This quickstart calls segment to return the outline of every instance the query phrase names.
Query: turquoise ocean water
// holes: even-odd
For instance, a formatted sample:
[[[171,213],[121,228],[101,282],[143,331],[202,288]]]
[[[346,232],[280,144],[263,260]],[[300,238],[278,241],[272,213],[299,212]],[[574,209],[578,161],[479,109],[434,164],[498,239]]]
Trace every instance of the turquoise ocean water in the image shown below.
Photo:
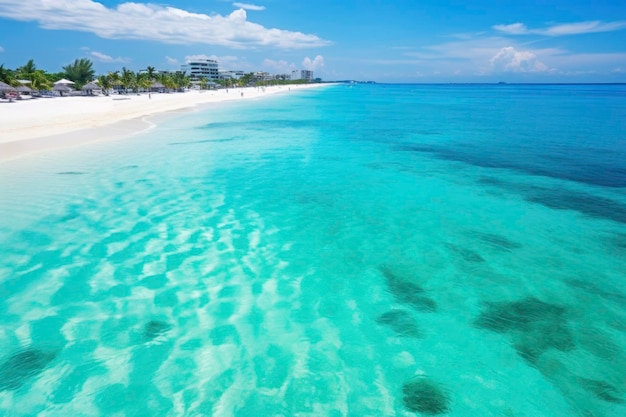
[[[626,414],[626,86],[422,85],[340,85],[209,107],[159,120],[156,128],[129,139],[43,153],[0,164],[0,416],[406,416],[423,415],[529,417],[612,417]]]

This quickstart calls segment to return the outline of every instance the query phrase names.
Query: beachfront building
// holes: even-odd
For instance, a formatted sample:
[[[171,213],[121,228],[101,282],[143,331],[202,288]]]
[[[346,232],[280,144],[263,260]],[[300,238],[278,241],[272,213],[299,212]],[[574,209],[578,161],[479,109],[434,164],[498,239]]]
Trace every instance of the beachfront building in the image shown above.
[[[238,80],[244,76],[245,72],[242,70],[218,70],[218,75],[220,80]]]
[[[277,74],[273,77],[277,80],[286,81],[291,80],[291,75],[289,74]]]
[[[275,79],[275,77],[271,74],[267,72],[259,71],[255,73],[254,74],[254,81],[262,82],[265,81],[271,81]]]
[[[191,61],[186,64],[181,66],[181,70],[185,72],[189,76],[192,81],[198,81],[202,79],[210,81],[217,81],[219,78],[218,62],[216,60],[206,59],[196,59],[198,60]]]
[[[309,82],[313,81],[313,71],[307,70],[294,70],[291,75],[291,79],[294,80],[303,80]]]

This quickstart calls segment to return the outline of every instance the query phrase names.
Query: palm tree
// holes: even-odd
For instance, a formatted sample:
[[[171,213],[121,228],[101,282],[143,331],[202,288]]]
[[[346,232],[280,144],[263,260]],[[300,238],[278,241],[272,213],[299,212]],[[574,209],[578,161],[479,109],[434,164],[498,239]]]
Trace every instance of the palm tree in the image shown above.
[[[15,81],[17,84],[17,79],[29,80],[32,84],[32,78],[34,78],[37,70],[36,66],[33,59],[30,59],[25,65],[17,68],[15,72]]]
[[[107,97],[109,95],[109,91],[113,84],[109,72],[109,75],[100,75],[98,78],[98,82],[104,93]]]
[[[190,84],[190,79],[189,77],[185,75],[185,71],[177,71],[173,76],[173,80],[174,88],[179,89],[179,90],[188,87]]]
[[[133,88],[136,84],[136,77],[133,71],[129,70],[127,70],[124,66],[122,69],[121,79],[120,77],[121,84],[124,88],[127,93],[128,88]]]
[[[120,86],[122,85],[119,71],[115,71],[113,72],[109,72],[107,75],[108,79],[109,79],[111,84],[114,89],[117,88],[116,92],[117,90],[118,91]]]
[[[43,70],[36,70],[30,77],[31,84],[31,88],[35,90],[48,90],[52,87],[53,83],[51,83],[46,74]]]
[[[166,73],[160,73],[162,74],[158,74],[158,81],[162,84],[163,84],[165,88],[169,90],[172,89],[176,88],[176,85],[173,79],[173,78],[172,74]]]
[[[81,88],[85,84],[93,80],[95,73],[93,69],[93,64],[90,60],[85,58],[77,59],[73,63],[63,67],[63,69],[67,78],[75,82],[77,88]]]
[[[148,77],[148,80],[152,82],[155,80],[155,74],[156,72],[155,67],[149,66],[148,66],[146,70],[146,73]]]
[[[153,81],[150,77],[149,73],[145,73],[141,74],[137,74],[137,86],[143,90],[150,90],[151,85]]]
[[[251,83],[251,82],[254,77],[254,73],[251,72],[246,74],[240,78],[238,84],[243,87],[244,87]]]
[[[35,90],[48,89],[52,86],[52,84],[47,76],[46,72],[37,68],[35,64],[33,59],[30,59],[24,66],[17,68],[15,75],[14,83],[18,83],[16,79],[28,80],[30,83],[30,87]]]
[[[24,77],[26,79],[34,73],[37,69],[33,59],[30,59],[24,66],[20,67],[18,67],[16,71],[17,71],[20,77]]]
[[[0,81],[6,83],[12,86],[15,82],[15,72],[9,69],[5,69],[3,64],[1,65],[0,66]]]

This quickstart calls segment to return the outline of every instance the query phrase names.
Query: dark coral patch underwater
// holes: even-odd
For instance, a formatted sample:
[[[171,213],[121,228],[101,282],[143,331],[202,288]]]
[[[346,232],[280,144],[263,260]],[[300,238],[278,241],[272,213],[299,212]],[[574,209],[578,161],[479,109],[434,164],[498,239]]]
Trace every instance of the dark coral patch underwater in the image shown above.
[[[562,351],[568,351],[575,348],[574,338],[569,328],[565,308],[554,304],[547,303],[533,297],[529,297],[518,301],[510,302],[488,303],[486,307],[474,322],[474,326],[498,333],[506,333],[520,356],[530,363],[534,363],[547,349],[556,349]]]
[[[607,382],[584,378],[580,378],[579,381],[582,387],[589,392],[593,394],[598,398],[604,401],[612,403],[622,404],[626,403],[623,396],[623,393],[620,393],[617,388]]]
[[[166,333],[171,329],[171,325],[165,322],[156,320],[152,320],[147,323],[144,327],[143,332],[144,339],[148,340],[152,340],[161,335]]]
[[[479,184],[491,186],[508,192],[517,194],[527,201],[532,203],[539,204],[552,209],[576,211],[590,217],[609,220],[620,223],[626,223],[626,206],[619,201],[613,199],[564,188],[538,186],[530,184],[507,182],[495,177],[485,176],[478,180]]]
[[[17,390],[31,378],[41,373],[52,360],[56,357],[56,353],[46,352],[38,349],[30,348],[21,351],[7,358],[0,366],[0,391],[9,390]]]
[[[424,295],[425,291],[423,288],[416,284],[408,281],[398,276],[387,267],[383,265],[380,269],[385,278],[388,289],[393,296],[397,301],[408,305],[420,312],[435,312],[437,309],[437,305],[435,301]]]
[[[421,413],[427,415],[437,415],[445,413],[449,411],[449,406],[450,400],[446,391],[438,384],[424,377],[417,377],[405,383],[402,388],[403,394],[403,403],[408,410]]]
[[[507,238],[503,236],[497,234],[480,232],[475,232],[472,234],[482,242],[494,248],[498,249],[502,251],[510,251],[521,248],[522,245]]]
[[[474,322],[478,327],[485,328],[495,332],[502,333],[513,330],[518,330],[522,331],[527,329],[535,323],[549,321],[561,321],[565,313],[565,309],[563,307],[547,303],[533,297],[529,297],[522,300],[513,302],[509,302],[487,303],[487,307]]]
[[[449,243],[445,243],[449,250],[460,256],[463,260],[467,262],[480,263],[485,262],[484,258],[479,254],[473,250]]]
[[[377,323],[388,326],[392,330],[400,337],[408,337],[417,338],[421,337],[421,332],[416,322],[409,313],[403,310],[391,310],[379,316],[376,320]]]

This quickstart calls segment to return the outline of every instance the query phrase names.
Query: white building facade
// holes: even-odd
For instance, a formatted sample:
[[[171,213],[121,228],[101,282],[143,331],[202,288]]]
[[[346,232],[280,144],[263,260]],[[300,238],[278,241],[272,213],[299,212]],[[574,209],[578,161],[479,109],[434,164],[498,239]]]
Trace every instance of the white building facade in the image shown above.
[[[196,80],[205,79],[211,81],[217,81],[219,78],[218,62],[216,60],[204,59],[199,59],[197,60],[191,61],[186,64],[181,66],[182,71],[184,71],[192,80]]]
[[[228,79],[237,80],[244,76],[245,74],[243,70],[219,70],[219,79],[225,80]]]
[[[308,82],[314,81],[313,80],[313,71],[307,70],[294,70],[291,75],[291,79],[294,80],[304,80]]]

